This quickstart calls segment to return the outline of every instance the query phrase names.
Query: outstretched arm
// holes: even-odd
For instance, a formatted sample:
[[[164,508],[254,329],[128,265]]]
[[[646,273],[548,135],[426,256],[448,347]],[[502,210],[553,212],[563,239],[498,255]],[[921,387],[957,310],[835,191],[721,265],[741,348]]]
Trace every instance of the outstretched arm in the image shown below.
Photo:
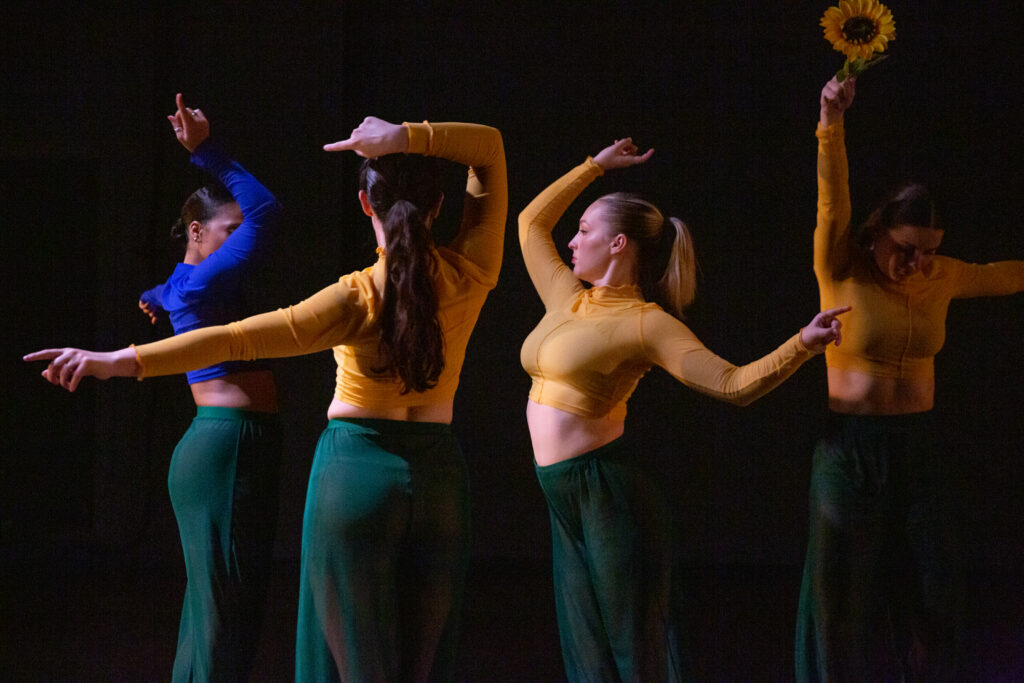
[[[1002,261],[985,264],[974,264],[950,259],[946,262],[952,264],[955,277],[955,287],[953,298],[966,298],[1009,295],[1024,291],[1024,261]]]
[[[557,180],[540,193],[519,215],[519,238],[524,260],[534,286],[547,308],[551,308],[580,290],[583,286],[560,256],[551,236],[552,230],[569,206],[590,183],[607,170],[627,167],[646,162],[653,154],[653,148],[640,156],[630,137],[616,141]]]
[[[448,246],[476,265],[479,270],[478,279],[492,286],[496,283],[501,264],[507,209],[507,175],[502,137],[497,129],[484,125],[465,123],[415,123],[393,124],[374,117],[367,117],[352,133],[348,139],[323,146],[326,151],[353,151],[362,157],[374,157],[394,153],[414,153],[446,159],[469,167],[460,230]]]
[[[682,383],[716,399],[739,405],[747,405],[777,387],[808,359],[824,350],[829,343],[841,341],[841,323],[836,317],[848,311],[850,307],[841,307],[819,312],[810,324],[769,354],[744,366],[736,366],[718,356],[704,346],[686,325],[666,313],[645,314],[642,319],[642,332],[649,359],[666,370]]]
[[[856,77],[849,77],[841,83],[834,78],[825,85],[821,92],[819,125],[816,132],[818,143],[817,169],[818,179],[817,223],[814,235],[814,266],[819,278],[830,278],[835,274],[844,272],[850,263],[850,229],[851,209],[848,166],[844,136],[844,113],[852,103],[855,91]]]
[[[226,325],[205,327],[155,342],[108,353],[102,353],[70,348],[43,350],[23,356],[26,361],[50,360],[42,376],[52,383],[73,391],[83,377],[92,376],[102,379],[117,376],[147,377],[182,373],[230,360],[249,360],[309,354],[349,342],[366,331],[371,309],[375,307],[375,290],[367,272],[355,272],[294,306],[254,316]]]
[[[140,370],[134,349],[127,347],[113,352],[96,352],[73,348],[46,349],[25,355],[22,360],[28,361],[49,360],[48,366],[41,373],[42,377],[54,385],[61,386],[70,391],[75,391],[83,377],[91,376],[100,379],[106,379],[117,376],[124,377],[138,376]]]

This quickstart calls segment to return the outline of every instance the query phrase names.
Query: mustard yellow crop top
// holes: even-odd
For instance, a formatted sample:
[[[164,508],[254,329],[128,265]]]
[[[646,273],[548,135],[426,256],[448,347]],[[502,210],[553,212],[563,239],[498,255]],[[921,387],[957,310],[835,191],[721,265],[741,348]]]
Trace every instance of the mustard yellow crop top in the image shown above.
[[[890,281],[878,269],[871,254],[857,245],[850,232],[851,205],[843,122],[827,127],[818,126],[818,189],[817,224],[814,236],[814,269],[819,286],[822,309],[849,304],[853,309],[843,316],[842,346],[830,345],[826,351],[826,363],[830,367],[890,378],[929,379],[934,376],[934,357],[944,344],[946,314],[951,299],[1010,294],[1024,290],[1024,261],[1005,261],[984,265],[967,263],[944,256],[934,256],[927,267],[898,283]]]
[[[707,349],[687,326],[655,304],[644,301],[638,286],[585,288],[560,257],[550,235],[555,224],[579,193],[603,172],[590,158],[543,191],[519,216],[519,235],[524,261],[547,312],[522,345],[520,362],[533,380],[530,400],[581,416],[625,419],[626,403],[642,375],[655,364],[662,367],[685,385],[715,398],[744,406],[779,385],[813,354],[802,345],[798,333],[766,357],[738,368]]]
[[[507,187],[505,159],[500,131],[490,127],[464,123],[407,124],[411,152],[444,158],[469,166],[462,222],[458,235],[447,247],[437,247],[437,268],[434,281],[440,305],[439,320],[444,336],[446,365],[435,387],[423,393],[412,392],[402,395],[399,380],[374,376],[370,369],[376,365],[379,334],[377,318],[381,303],[386,255],[379,249],[377,262],[368,268],[350,274],[298,304],[225,325],[204,328],[135,348],[142,377],[173,374],[223,361],[302,355],[333,348],[338,365],[335,397],[347,403],[371,409],[439,404],[453,399],[468,341],[488,292],[495,287],[501,263],[507,207]]]

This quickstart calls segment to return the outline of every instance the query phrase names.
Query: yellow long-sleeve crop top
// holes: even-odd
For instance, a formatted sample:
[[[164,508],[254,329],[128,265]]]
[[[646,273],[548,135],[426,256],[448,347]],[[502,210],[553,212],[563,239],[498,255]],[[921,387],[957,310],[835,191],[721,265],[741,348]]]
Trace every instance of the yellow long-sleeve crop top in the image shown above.
[[[251,317],[226,325],[203,328],[174,337],[135,347],[142,377],[179,373],[229,359],[236,360],[296,356],[333,348],[338,367],[335,397],[347,403],[369,409],[431,405],[451,400],[456,390],[468,340],[488,292],[496,285],[501,263],[507,208],[506,160],[499,130],[481,125],[459,123],[405,124],[409,134],[409,151],[451,160],[469,166],[462,221],[458,234],[447,247],[438,247],[434,281],[439,301],[439,321],[443,333],[446,365],[434,389],[402,395],[398,378],[381,377],[371,371],[378,364],[379,314],[384,283],[386,254],[378,249],[379,259],[370,267],[350,274],[296,305]]]
[[[826,351],[826,363],[830,367],[890,378],[929,379],[934,376],[934,357],[944,344],[946,314],[951,299],[1010,294],[1024,290],[1024,261],[1006,261],[982,265],[968,263],[944,256],[934,256],[926,267],[900,282],[892,282],[879,271],[871,254],[852,239],[850,227],[851,207],[843,122],[826,127],[818,126],[818,188],[817,223],[814,235],[814,269],[819,286],[822,309],[849,304],[853,309],[843,317],[843,339],[841,347],[830,345]]]
[[[687,326],[655,304],[644,301],[638,286],[585,288],[560,257],[550,235],[555,224],[579,193],[603,172],[590,158],[554,183],[533,200],[519,216],[519,240],[530,276],[547,312],[522,345],[520,362],[533,380],[530,400],[581,416],[625,419],[626,403],[642,375],[655,364],[665,369],[683,384],[712,397],[744,406],[779,385],[813,354],[802,345],[798,333],[767,356],[739,368],[709,351]]]

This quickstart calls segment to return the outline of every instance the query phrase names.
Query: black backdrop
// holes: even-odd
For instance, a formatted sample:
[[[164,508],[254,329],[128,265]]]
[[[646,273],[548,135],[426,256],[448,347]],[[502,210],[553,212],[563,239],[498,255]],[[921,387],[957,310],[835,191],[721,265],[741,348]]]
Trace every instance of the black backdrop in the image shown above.
[[[8,312],[2,343],[7,390],[0,482],[0,557],[11,566],[32,558],[82,564],[103,553],[176,564],[181,556],[164,481],[170,452],[193,412],[183,377],[86,383],[74,396],[47,385],[19,356],[52,344],[109,349],[170,335],[169,327],[151,328],[136,308],[137,293],[166,277],[178,257],[167,235],[182,200],[201,180],[168,128],[175,91],[208,114],[216,137],[281,198],[289,215],[271,262],[253,285],[269,308],[296,301],[373,258],[371,232],[355,201],[356,156],[324,154],[321,144],[343,138],[367,113],[394,120],[469,120],[495,125],[504,133],[510,180],[509,229],[502,274],[473,335],[456,405],[456,428],[471,462],[475,557],[543,559],[548,552],[547,517],[533,474],[524,411],[529,382],[518,363],[519,344],[542,314],[516,249],[515,216],[544,185],[617,137],[628,135],[657,152],[646,166],[604,177],[572,208],[555,236],[564,245],[587,199],[615,189],[638,189],[693,228],[701,267],[700,292],[688,322],[709,347],[738,364],[757,358],[796,331],[818,308],[810,257],[815,197],[813,133],[820,87],[840,63],[816,25],[828,2],[742,3],[658,2],[488,3],[122,3],[16,3],[5,9],[0,139],[4,301]],[[939,190],[949,228],[942,251],[969,261],[1024,258],[1024,224],[1022,13],[1013,3],[930,2],[890,2],[899,32],[889,60],[863,77],[847,124],[856,219],[900,178],[922,178]],[[745,410],[710,401],[652,370],[630,403],[626,432],[673,492],[683,536],[682,557],[692,566],[798,566],[802,559],[810,450],[824,416],[824,364],[818,358],[770,395]],[[1024,370],[1016,355],[1024,314],[1024,297],[953,303],[946,347],[937,360],[937,408],[942,441],[958,456],[973,575],[1021,578],[1020,487]],[[276,362],[287,434],[277,557],[296,558],[306,478],[333,385],[333,362],[328,353]],[[439,234],[449,235],[458,214],[460,170],[453,167]]]

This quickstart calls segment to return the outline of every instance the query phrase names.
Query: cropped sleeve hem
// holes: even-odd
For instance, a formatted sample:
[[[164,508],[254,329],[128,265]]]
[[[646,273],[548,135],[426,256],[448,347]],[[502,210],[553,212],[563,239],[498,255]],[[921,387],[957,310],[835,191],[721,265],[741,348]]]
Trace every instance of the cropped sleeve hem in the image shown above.
[[[594,160],[591,156],[587,156],[587,157],[584,163],[589,169],[593,169],[597,171],[597,176],[599,177],[604,175],[604,168]]]
[[[798,351],[812,355],[819,355],[824,353],[824,348],[822,351],[818,352],[811,350],[802,340],[802,333],[805,328],[801,328],[799,332],[795,336],[795,340]]]
[[[817,138],[825,142],[832,142],[844,139],[845,133],[844,122],[841,120],[828,126],[824,126],[819,122],[816,129],[815,134]]]
[[[135,344],[130,344],[130,348],[132,349],[135,354],[136,360],[139,370],[136,376],[137,381],[141,382],[146,375],[145,365],[144,364],[141,356]]]
[[[430,149],[433,136],[433,127],[426,121],[419,123],[405,122],[402,124],[408,132],[409,138],[409,143],[408,152],[418,154],[429,154]]]

